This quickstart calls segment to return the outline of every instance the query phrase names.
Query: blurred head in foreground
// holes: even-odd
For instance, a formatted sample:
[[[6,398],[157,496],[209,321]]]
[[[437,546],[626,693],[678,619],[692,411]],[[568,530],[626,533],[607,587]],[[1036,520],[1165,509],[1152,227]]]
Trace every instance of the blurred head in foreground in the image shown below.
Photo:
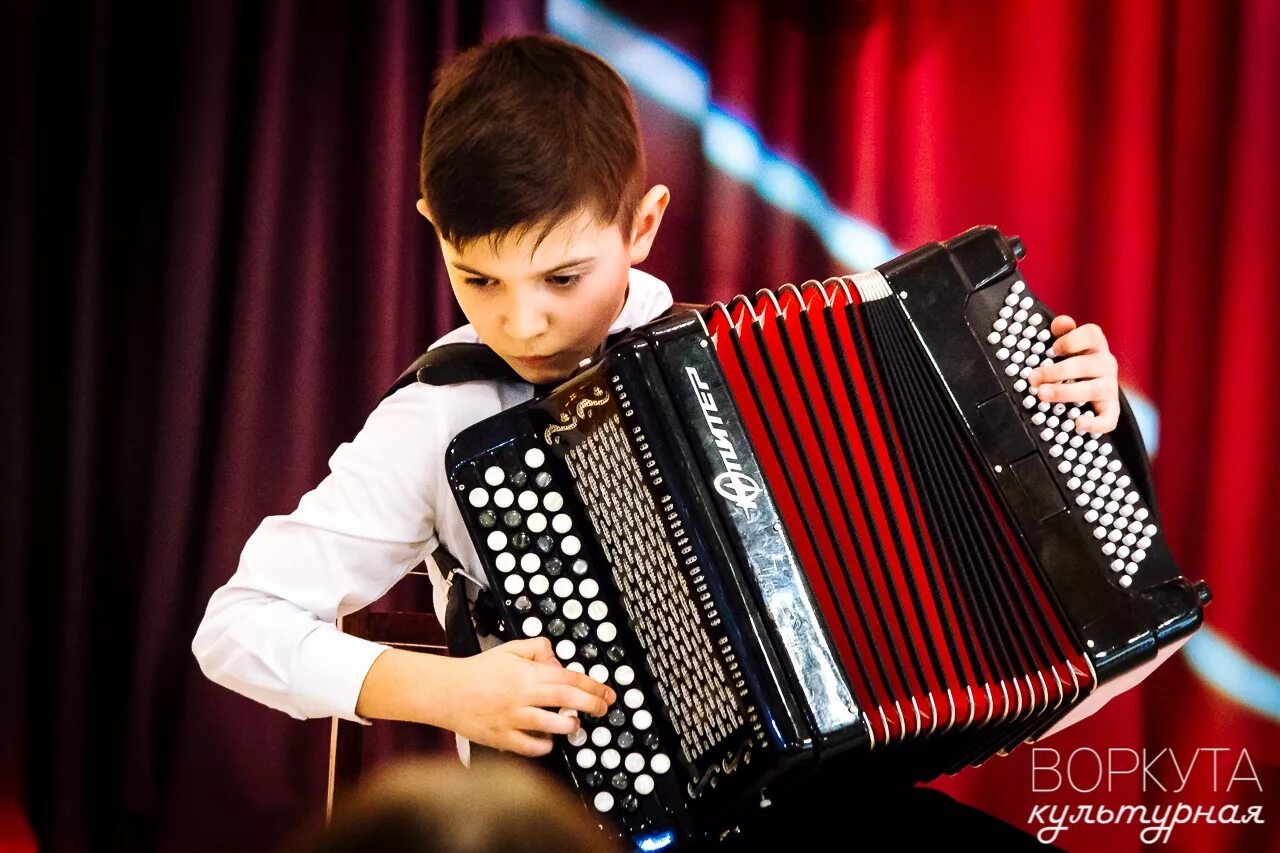
[[[285,848],[286,853],[361,853],[366,851],[464,853],[502,853],[520,851],[568,853],[614,853],[623,849],[617,840],[601,832],[576,795],[560,781],[528,762],[498,756],[474,762],[471,768],[463,767],[454,757],[439,757],[410,759],[389,766],[361,782],[335,814],[328,829],[306,833]]]

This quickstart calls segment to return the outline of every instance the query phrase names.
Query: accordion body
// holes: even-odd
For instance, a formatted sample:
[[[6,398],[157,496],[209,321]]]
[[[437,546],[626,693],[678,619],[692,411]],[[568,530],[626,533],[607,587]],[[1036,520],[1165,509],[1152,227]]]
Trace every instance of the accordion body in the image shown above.
[[[555,760],[592,809],[645,850],[718,834],[775,788],[831,760],[882,761],[919,781],[959,770],[1069,725],[1141,679],[1199,628],[1209,589],[1183,579],[1164,538],[1145,474],[1145,451],[1128,406],[1115,433],[1097,437],[1074,428],[1083,407],[1040,402],[1027,391],[1026,372],[1049,358],[1051,313],[1029,292],[1017,267],[1022,244],[987,226],[910,252],[866,274],[776,289],[659,320],[634,331],[550,394],[475,424],[456,437],[446,454],[447,473],[492,587],[507,638],[548,636],[560,661],[616,688],[617,704],[556,745]]]

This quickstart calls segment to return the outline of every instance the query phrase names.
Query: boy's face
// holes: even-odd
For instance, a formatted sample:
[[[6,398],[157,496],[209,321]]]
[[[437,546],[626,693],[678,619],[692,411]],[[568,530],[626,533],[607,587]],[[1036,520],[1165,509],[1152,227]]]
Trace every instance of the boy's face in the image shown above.
[[[597,353],[626,299],[630,266],[645,259],[666,202],[666,188],[661,188],[656,215],[643,202],[628,240],[616,225],[601,225],[587,212],[559,224],[535,247],[539,228],[495,243],[482,237],[461,248],[440,240],[454,294],[463,312],[483,342],[493,349],[525,380],[538,385],[567,378],[581,362]],[[419,201],[419,209],[426,215],[425,206]]]

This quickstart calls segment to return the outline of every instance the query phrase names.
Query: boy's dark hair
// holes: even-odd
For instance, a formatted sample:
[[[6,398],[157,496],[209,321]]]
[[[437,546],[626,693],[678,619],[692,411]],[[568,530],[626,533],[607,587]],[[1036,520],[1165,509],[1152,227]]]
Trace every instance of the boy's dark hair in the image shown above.
[[[618,74],[599,57],[553,36],[529,36],[499,40],[464,52],[440,68],[425,121],[420,160],[420,190],[439,235],[457,248],[485,235],[495,239],[541,227],[540,240],[561,221],[586,209],[604,224],[617,224],[628,237],[636,207],[644,190],[644,157],[630,91]]]

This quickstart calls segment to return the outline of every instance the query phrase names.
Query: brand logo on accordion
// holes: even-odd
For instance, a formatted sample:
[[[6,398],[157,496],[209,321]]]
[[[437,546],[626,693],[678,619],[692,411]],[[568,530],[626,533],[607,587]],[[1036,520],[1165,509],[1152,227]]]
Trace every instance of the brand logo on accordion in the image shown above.
[[[726,469],[716,476],[713,484],[717,493],[744,511],[749,519],[756,507],[755,500],[762,490],[761,486],[750,476],[744,472],[727,431],[723,426],[724,420],[717,414],[718,408],[710,392],[710,386],[702,380],[696,368],[685,367],[712,437]]]

